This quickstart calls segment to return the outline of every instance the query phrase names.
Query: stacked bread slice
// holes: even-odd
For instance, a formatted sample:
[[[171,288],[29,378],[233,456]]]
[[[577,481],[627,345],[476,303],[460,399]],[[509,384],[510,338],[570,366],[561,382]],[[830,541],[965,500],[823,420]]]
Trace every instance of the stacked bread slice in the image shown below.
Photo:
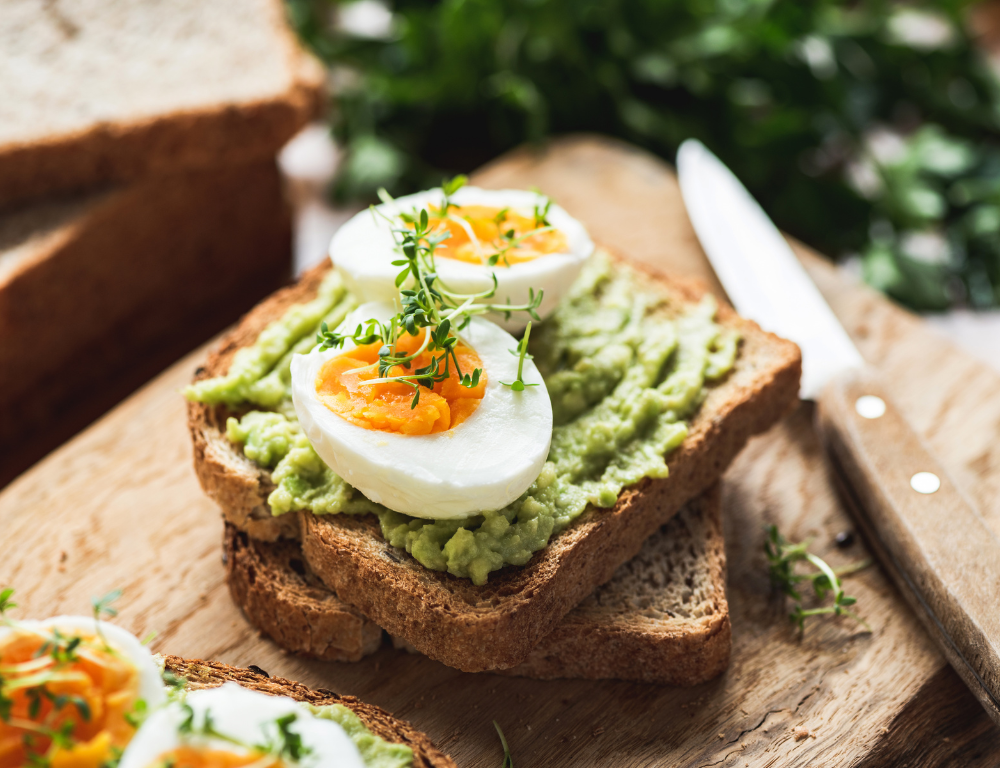
[[[323,67],[301,50],[285,21],[282,0],[243,0],[237,5],[189,0],[105,3],[88,0],[10,0],[0,15],[0,79],[6,90],[0,105],[0,382],[0,402],[20,405],[0,417],[0,483],[165,365],[230,322],[288,277],[291,258],[291,224],[274,158],[280,147],[320,110],[324,79]]]
[[[269,472],[245,457],[225,436],[226,407],[188,404],[196,471],[205,491],[219,504],[227,521],[225,540],[230,590],[251,621],[288,650],[326,659],[357,659],[379,647],[384,629],[400,644],[464,671],[499,671],[541,677],[614,677],[675,684],[696,684],[722,672],[729,658],[730,630],[724,590],[725,569],[719,515],[718,479],[749,437],[770,427],[796,402],[801,365],[799,349],[722,307],[716,319],[743,339],[735,367],[723,381],[711,385],[682,445],[667,457],[670,477],[645,480],[623,491],[613,509],[591,508],[521,567],[507,566],[482,586],[426,568],[382,539],[377,522],[368,516],[292,514],[272,518],[266,497],[274,487]],[[225,375],[237,351],[254,343],[261,331],[291,306],[312,299],[329,265],[321,265],[249,313],[198,369],[196,379]],[[702,287],[650,273],[641,278],[675,306],[694,305],[703,295]]]

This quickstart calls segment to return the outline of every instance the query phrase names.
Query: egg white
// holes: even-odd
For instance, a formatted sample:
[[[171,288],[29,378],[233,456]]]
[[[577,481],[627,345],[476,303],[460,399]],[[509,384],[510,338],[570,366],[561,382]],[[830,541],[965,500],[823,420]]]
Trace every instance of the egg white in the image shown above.
[[[520,496],[538,476],[547,457],[552,435],[552,410],[546,387],[535,365],[526,358],[522,375],[525,384],[537,384],[517,393],[500,383],[516,380],[518,360],[511,352],[518,342],[497,325],[476,316],[459,337],[479,355],[488,379],[484,396],[475,412],[463,423],[445,432],[418,436],[389,433],[356,426],[327,408],[316,395],[316,380],[323,364],[355,346],[349,340],[342,348],[294,356],[291,365],[292,393],[296,413],[307,437],[321,459],[343,479],[373,501],[399,512],[422,518],[458,518],[502,508]],[[368,303],[351,313],[340,327],[341,332],[351,331],[370,318],[386,321],[397,311],[388,304]]]
[[[438,276],[451,291],[464,294],[479,293],[492,287],[491,273],[496,275],[498,287],[490,303],[526,304],[529,300],[529,289],[545,291],[537,313],[543,318],[550,314],[572,285],[584,263],[594,251],[594,245],[584,227],[561,207],[553,203],[547,216],[551,224],[566,235],[569,250],[509,266],[490,267],[442,257],[435,260]],[[399,198],[394,201],[357,214],[337,231],[330,245],[330,255],[334,264],[342,273],[349,289],[362,301],[393,301],[398,294],[394,281],[401,268],[390,263],[401,258],[391,229],[401,227],[398,215],[441,203],[444,193],[438,188]],[[483,205],[511,209],[530,217],[535,204],[544,204],[545,198],[536,193],[520,190],[488,190],[464,186],[451,197],[457,205]],[[512,313],[509,320],[499,314],[486,316],[513,334],[523,330],[530,318],[526,312]]]
[[[186,695],[184,702],[193,710],[196,727],[204,722],[204,714],[209,711],[215,730],[248,746],[263,744],[277,733],[274,721],[294,711],[299,717],[288,727],[301,736],[303,745],[310,750],[299,764],[311,768],[364,768],[364,764],[356,747],[341,726],[330,720],[317,717],[301,704],[289,698],[273,696],[243,688],[233,681],[220,687],[195,691]],[[125,750],[119,768],[149,768],[157,763],[162,755],[183,746],[239,753],[249,752],[226,740],[200,734],[182,734],[179,729],[186,713],[179,702],[173,702],[148,717]]]
[[[97,635],[97,627],[109,645],[129,661],[137,671],[139,678],[138,698],[145,701],[149,712],[165,703],[166,697],[160,669],[151,652],[133,635],[120,627],[103,621],[97,622],[93,617],[79,616],[58,616],[47,619],[19,621],[13,626],[0,627],[0,645],[12,633],[22,631],[38,633],[47,637],[56,628],[65,636],[83,635],[89,637]]]

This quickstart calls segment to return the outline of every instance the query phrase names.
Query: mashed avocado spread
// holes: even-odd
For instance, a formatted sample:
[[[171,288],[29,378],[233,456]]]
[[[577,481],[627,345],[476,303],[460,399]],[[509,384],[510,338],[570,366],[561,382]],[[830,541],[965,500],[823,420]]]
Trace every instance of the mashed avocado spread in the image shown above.
[[[357,748],[366,768],[410,768],[413,763],[413,751],[405,745],[387,742],[371,732],[352,710],[341,704],[334,704],[325,706],[306,705],[317,717],[331,720],[340,725]]]
[[[318,514],[376,514],[386,541],[404,548],[424,566],[485,584],[489,573],[508,564],[523,565],[590,505],[613,507],[622,489],[647,477],[667,477],[666,455],[688,435],[686,421],[704,400],[706,384],[722,378],[734,365],[739,336],[714,322],[716,306],[710,296],[694,307],[676,307],[642,285],[644,277],[598,252],[554,313],[531,335],[531,351],[551,397],[555,424],[549,456],[538,478],[521,497],[507,507],[465,519],[433,520],[410,517],[373,503],[342,480],[320,460],[300,428],[291,402],[289,365],[293,353],[311,350],[321,321],[333,328],[357,305],[334,271],[325,278],[314,301],[294,307],[263,331],[255,344],[238,352],[226,376],[194,383],[184,394],[191,400],[251,410],[227,421],[227,439],[242,446],[246,457],[271,470],[275,488],[268,500],[274,515],[301,509]]]

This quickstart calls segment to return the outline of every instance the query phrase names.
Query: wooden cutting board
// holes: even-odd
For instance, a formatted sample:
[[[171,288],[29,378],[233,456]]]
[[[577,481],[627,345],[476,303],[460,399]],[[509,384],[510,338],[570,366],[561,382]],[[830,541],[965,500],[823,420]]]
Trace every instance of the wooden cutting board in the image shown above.
[[[770,590],[762,551],[764,523],[775,522],[794,540],[815,536],[813,549],[836,565],[867,556],[862,544],[836,549],[833,536],[852,527],[833,490],[812,425],[812,408],[804,406],[765,436],[753,440],[725,477],[725,515],[734,642],[731,667],[720,679],[690,690],[605,681],[537,681],[464,673],[388,648],[357,664],[326,664],[289,657],[254,632],[229,600],[220,559],[221,523],[217,509],[203,496],[193,474],[181,390],[204,353],[200,350],[171,368],[80,436],[45,459],[0,494],[0,584],[17,587],[21,617],[87,612],[90,597],[122,587],[120,623],[141,636],[155,630],[154,650],[245,665],[363,698],[414,722],[464,766],[499,766],[502,753],[491,720],[502,724],[518,765],[705,766],[994,766],[1000,763],[998,733],[932,644],[877,566],[849,579],[849,590],[875,631],[869,635],[847,620],[816,620],[800,639],[786,620],[786,609]],[[1000,534],[1000,376],[950,346],[916,319],[804,251],[806,265],[868,359],[880,367],[893,397]],[[539,152],[516,151],[478,173],[475,181],[486,186],[540,187],[586,223],[594,237],[636,260],[715,283],[685,214],[675,180],[668,166],[640,151],[608,140],[574,136]]]

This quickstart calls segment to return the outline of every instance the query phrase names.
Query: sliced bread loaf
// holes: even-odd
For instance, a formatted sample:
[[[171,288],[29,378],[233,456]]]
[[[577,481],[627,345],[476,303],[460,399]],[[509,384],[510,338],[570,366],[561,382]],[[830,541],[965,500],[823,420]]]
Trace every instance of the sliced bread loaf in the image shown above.
[[[0,206],[45,195],[180,170],[246,162],[273,156],[281,145],[318,112],[323,89],[324,69],[300,49],[286,23],[282,0],[242,0],[238,4],[183,0],[120,0],[110,4],[101,0],[5,0],[0,18],[0,80],[5,86],[0,104]]]
[[[504,669],[518,665],[576,604],[612,577],[619,566],[636,555],[646,539],[677,512],[683,504],[714,484],[751,435],[769,428],[797,402],[801,363],[799,349],[721,306],[717,321],[739,332],[744,341],[733,371],[720,383],[710,387],[682,445],[668,457],[669,478],[643,481],[623,491],[613,509],[589,508],[577,521],[554,537],[526,566],[502,568],[483,586],[427,568],[382,539],[377,520],[370,516],[301,514],[299,522],[268,519],[267,493],[273,488],[268,473],[242,456],[224,437],[225,410],[191,402],[188,413],[197,474],[208,494],[218,501],[231,521],[272,540],[280,533],[301,532],[304,556],[314,573],[339,596],[387,631],[408,641],[422,653],[464,671]],[[225,374],[236,351],[254,340],[267,323],[279,317],[289,305],[311,299],[328,264],[316,267],[299,284],[277,294],[249,314],[222,342],[196,374],[204,378]],[[646,282],[657,287],[674,304],[698,302],[705,290],[700,286],[650,273]]]
[[[185,679],[188,689],[214,688],[229,682],[235,682],[246,688],[274,696],[285,696],[315,706],[343,705],[352,711],[372,733],[386,741],[407,746],[414,752],[413,768],[457,768],[452,759],[436,748],[427,735],[417,730],[411,725],[376,706],[365,703],[352,696],[342,696],[324,689],[314,690],[293,681],[269,676],[262,670],[244,669],[213,661],[190,660],[175,656],[164,656],[165,670]]]
[[[579,604],[531,652],[525,662],[503,673],[538,678],[612,678],[671,685],[694,685],[713,678],[727,667],[731,642],[731,629],[725,591],[725,560],[717,485],[687,505],[648,539],[637,556],[617,569],[613,578]],[[311,572],[296,541],[257,542],[227,522],[224,542],[227,578],[232,596],[250,622],[284,649],[304,656],[333,661],[356,661],[381,646],[381,629],[358,611],[342,601]]]
[[[60,202],[30,205],[0,214],[0,401],[0,486],[156,373],[227,325],[286,279],[291,267],[291,223],[274,160],[254,164],[175,174]]]

